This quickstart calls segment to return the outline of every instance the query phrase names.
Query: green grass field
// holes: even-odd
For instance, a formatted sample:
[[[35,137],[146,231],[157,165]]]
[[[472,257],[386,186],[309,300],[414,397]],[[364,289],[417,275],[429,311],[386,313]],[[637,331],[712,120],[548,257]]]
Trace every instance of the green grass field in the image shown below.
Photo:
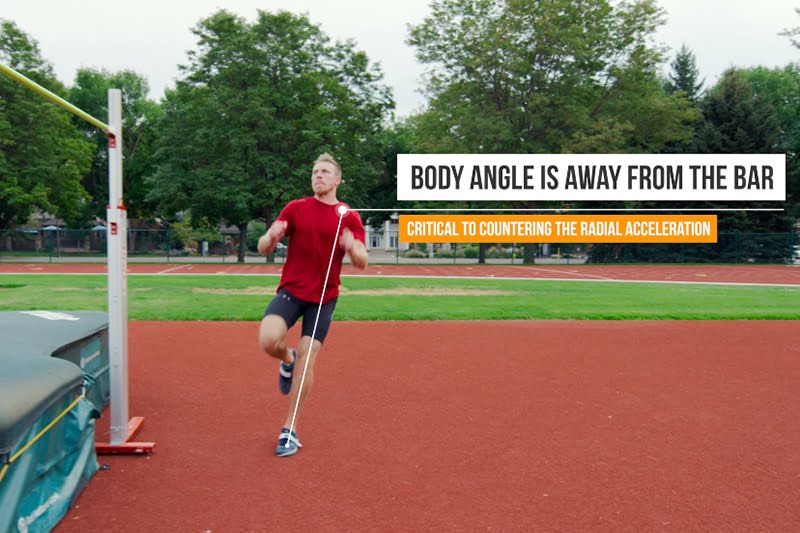
[[[589,281],[493,280],[398,278],[368,278],[344,277],[336,315],[337,320],[464,320],[565,319],[644,320],[661,319],[716,320],[752,319],[800,319],[800,287],[769,287],[699,284],[620,283]],[[259,320],[278,283],[278,276],[128,276],[128,317],[133,320]],[[0,310],[107,310],[107,281],[105,275],[10,275],[0,275]]]

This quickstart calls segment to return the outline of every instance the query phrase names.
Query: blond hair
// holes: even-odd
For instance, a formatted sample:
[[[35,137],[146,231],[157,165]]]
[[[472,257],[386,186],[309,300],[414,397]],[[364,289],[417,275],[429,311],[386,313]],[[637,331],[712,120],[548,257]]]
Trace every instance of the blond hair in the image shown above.
[[[339,164],[329,153],[325,152],[318,156],[318,157],[314,163],[314,165],[321,162],[326,162],[330,163],[336,167],[337,172],[340,177],[341,175],[341,168]]]

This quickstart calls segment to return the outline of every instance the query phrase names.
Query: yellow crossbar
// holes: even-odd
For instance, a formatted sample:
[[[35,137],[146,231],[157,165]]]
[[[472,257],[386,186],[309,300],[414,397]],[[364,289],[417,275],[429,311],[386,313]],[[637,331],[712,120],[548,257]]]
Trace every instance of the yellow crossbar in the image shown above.
[[[13,69],[0,63],[0,72],[31,89],[50,101],[92,124],[106,133],[110,133],[110,127],[106,124],[97,119],[45,88]]]

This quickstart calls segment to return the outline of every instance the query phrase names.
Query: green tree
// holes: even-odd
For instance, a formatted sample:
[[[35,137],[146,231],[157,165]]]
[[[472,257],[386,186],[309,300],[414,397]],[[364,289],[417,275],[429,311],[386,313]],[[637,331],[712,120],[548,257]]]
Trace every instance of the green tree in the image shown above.
[[[788,28],[779,33],[779,35],[789,37],[790,40],[795,47],[800,48],[800,26],[797,26],[793,28]],[[800,8],[795,8],[795,12],[800,16]]]
[[[418,120],[423,146],[432,151],[489,153],[644,152],[659,152],[667,142],[692,136],[686,124],[696,117],[684,95],[664,95],[656,71],[663,58],[661,50],[649,42],[664,15],[652,0],[612,3],[605,0],[435,0],[431,6],[431,13],[422,23],[411,27],[409,43],[416,47],[419,60],[431,67],[426,88],[430,105]],[[532,262],[535,246],[526,246],[525,262]],[[516,203],[517,207],[534,208],[534,202]]]
[[[31,215],[38,211],[47,212],[63,219],[70,226],[82,225],[82,207],[89,198],[80,180],[91,164],[91,146],[71,122],[70,114],[10,78],[0,75],[0,229],[7,229],[15,225],[27,223]],[[65,88],[55,77],[51,66],[42,58],[36,41],[10,21],[0,20],[0,61],[58,95],[65,96]]]
[[[800,141],[797,117],[800,112],[800,73],[795,65],[781,69],[767,69],[762,67],[746,70],[732,69],[724,73],[720,80],[698,103],[704,114],[698,126],[696,138],[686,144],[692,150],[674,150],[678,152],[720,153],[785,153],[787,158],[787,212],[738,211],[718,213],[718,227],[721,237],[716,245],[614,245],[598,245],[593,248],[592,261],[720,261],[740,261],[746,259],[761,261],[784,261],[791,256],[790,239],[786,236],[792,231],[792,206],[797,206],[798,174],[797,151]],[[714,210],[731,206],[720,202],[684,202],[665,204],[680,212],[681,207]],[[742,208],[777,208],[776,202],[751,202],[737,205]],[[734,235],[728,239],[726,233]]]
[[[158,119],[162,116],[159,104],[148,99],[149,87],[145,77],[128,70],[113,73],[103,70],[83,68],[78,70],[74,83],[69,92],[69,99],[73,104],[99,119],[107,122],[108,112],[108,90],[114,88],[122,90],[123,150],[124,161],[123,180],[123,194],[131,227],[136,226],[136,220],[152,217],[153,207],[145,200],[149,187],[144,179],[155,171],[154,153]],[[108,161],[108,146],[105,134],[90,124],[75,117],[75,123],[95,145],[93,166],[83,179],[84,186],[91,196],[91,201],[86,205],[87,217],[105,218],[109,192]]]
[[[340,189],[341,197],[355,207],[368,206],[369,194],[382,170],[383,149],[379,141],[383,121],[393,104],[388,88],[381,84],[382,75],[363,52],[357,51],[352,42],[334,43],[305,17],[285,12],[260,12],[252,25],[223,9],[200,22],[193,30],[198,39],[198,48],[189,53],[190,64],[182,67],[183,77],[166,97],[158,168],[149,197],[157,201],[166,215],[189,209],[193,220],[214,224],[224,221],[240,230],[239,261],[244,261],[246,224],[254,219],[271,222],[283,203],[310,192],[310,169],[313,161],[323,150],[332,153],[342,164],[344,183]]]
[[[730,153],[757,154],[780,153],[784,144],[781,125],[774,107],[762,92],[756,93],[742,70],[730,69],[724,73],[717,85],[711,89],[701,105],[703,112],[703,124],[698,133],[698,148],[701,153]],[[718,224],[719,231],[788,233],[792,230],[793,218],[786,212],[741,211],[731,214],[720,214]],[[762,242],[758,249],[750,250],[749,257],[758,260],[775,260],[791,256],[790,244],[785,237],[775,237],[775,242],[769,243]],[[741,205],[742,208],[775,208],[774,202],[749,202]]]
[[[709,93],[701,105],[703,113],[704,123],[699,132],[698,147],[702,153],[775,153],[780,144],[780,126],[775,110],[769,102],[760,95],[755,95],[741,70],[730,69],[723,74],[720,81]]]
[[[753,95],[768,103],[774,110],[774,114],[780,125],[777,153],[786,153],[787,185],[787,197],[786,204],[788,212],[796,218],[800,218],[800,64],[791,64],[781,68],[757,67],[741,71],[743,76],[751,88]]]
[[[794,120],[793,127],[789,128],[790,133],[786,136],[793,140],[788,142],[789,156],[789,161],[787,161],[787,192],[792,201],[792,212],[796,219],[800,219],[800,161],[798,161],[798,155],[800,146],[795,142],[798,122]],[[792,43],[796,48],[800,49],[800,26],[784,30],[779,34],[789,37]],[[787,103],[796,103],[797,93],[796,92],[793,98],[787,98]],[[789,112],[790,117],[796,116],[797,107],[794,107],[794,112]],[[796,14],[800,15],[800,8],[795,8]],[[784,107],[773,103],[778,110]],[[796,65],[788,67],[796,69]]]
[[[419,153],[418,142],[415,136],[416,130],[407,119],[386,126],[379,136],[379,144],[384,152],[381,166],[382,170],[373,188],[369,194],[369,208],[382,209],[386,211],[369,213],[368,219],[376,228],[391,216],[391,209],[401,209],[405,207],[415,207],[414,202],[397,202],[397,154]]]
[[[699,72],[696,66],[696,58],[686,45],[682,45],[671,65],[671,70],[663,84],[665,92],[671,95],[680,94],[685,95],[698,119],[701,115],[699,108],[699,102],[703,95],[702,87],[704,82],[699,80]],[[668,153],[694,153],[697,149],[695,145],[695,134],[666,143],[663,152]],[[692,124],[693,128],[699,125],[698,120]]]
[[[694,54],[684,43],[681,47],[671,64],[671,70],[665,83],[665,89],[668,94],[672,94],[678,91],[683,91],[691,103],[695,104],[702,96],[702,88],[704,81],[699,79],[699,71],[696,65],[696,59]]]

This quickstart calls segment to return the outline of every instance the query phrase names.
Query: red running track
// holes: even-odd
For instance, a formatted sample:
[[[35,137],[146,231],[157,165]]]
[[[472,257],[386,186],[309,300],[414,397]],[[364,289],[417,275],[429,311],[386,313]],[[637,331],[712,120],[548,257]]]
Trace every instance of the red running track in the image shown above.
[[[791,321],[716,322],[513,321],[509,322],[336,322],[317,365],[315,387],[297,426],[304,447],[296,457],[277,459],[273,454],[277,432],[287,411],[287,399],[277,391],[277,365],[256,351],[257,322],[132,322],[130,326],[131,415],[146,418],[140,440],[156,441],[156,452],[150,457],[100,457],[111,469],[99,472],[55,531],[173,532],[352,531],[682,531],[800,531],[800,328]]]
[[[359,271],[345,264],[342,275],[397,276],[428,276],[498,278],[641,281],[660,281],[714,283],[736,283],[800,285],[800,265],[586,265],[430,265],[391,265],[380,264],[371,266],[365,271]],[[129,263],[128,274],[248,274],[252,275],[279,274],[282,268],[280,264],[225,264],[215,263],[191,264],[187,263],[173,264]],[[0,273],[21,273],[44,274],[69,273],[106,273],[106,265],[101,263],[89,264],[57,263],[0,263]]]

